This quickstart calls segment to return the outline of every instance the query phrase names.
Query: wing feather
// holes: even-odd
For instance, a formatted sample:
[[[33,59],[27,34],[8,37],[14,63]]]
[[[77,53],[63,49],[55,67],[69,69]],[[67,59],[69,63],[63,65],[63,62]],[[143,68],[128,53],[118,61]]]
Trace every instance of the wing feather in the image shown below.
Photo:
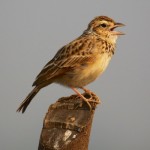
[[[33,86],[42,84],[46,82],[48,84],[52,83],[52,79],[65,73],[68,69],[73,69],[71,68],[77,67],[83,63],[85,63],[83,62],[89,63],[94,60],[93,59],[91,56],[93,45],[93,43],[90,38],[88,39],[82,36],[77,39],[73,41],[67,45],[61,48],[56,54],[52,60],[47,63],[36,78],[35,83],[34,81]]]

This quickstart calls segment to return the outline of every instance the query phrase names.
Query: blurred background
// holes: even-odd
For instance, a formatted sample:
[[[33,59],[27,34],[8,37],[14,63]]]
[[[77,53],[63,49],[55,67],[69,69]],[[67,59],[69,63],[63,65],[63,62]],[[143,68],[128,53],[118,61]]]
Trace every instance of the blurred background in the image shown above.
[[[57,99],[63,96],[68,96],[75,93],[71,90],[59,85],[53,84],[41,90],[31,103],[24,115],[15,112],[16,110],[24,98],[25,98],[32,88],[31,86],[36,76],[47,62],[52,58],[59,48],[81,35],[86,28],[88,23],[96,16],[105,15],[111,17],[116,21],[126,24],[125,28],[120,28],[126,35],[120,37],[117,43],[117,50],[108,68],[103,75],[99,79],[87,86],[91,90],[101,98],[102,104],[97,107],[92,129],[89,150],[150,150],[150,121],[149,117],[150,111],[150,40],[150,21],[149,17],[150,11],[150,2],[137,0],[126,1],[122,0],[75,0],[65,0],[61,1],[57,0],[25,0],[1,0],[0,3],[0,150],[37,150],[44,116],[50,104],[54,103]]]

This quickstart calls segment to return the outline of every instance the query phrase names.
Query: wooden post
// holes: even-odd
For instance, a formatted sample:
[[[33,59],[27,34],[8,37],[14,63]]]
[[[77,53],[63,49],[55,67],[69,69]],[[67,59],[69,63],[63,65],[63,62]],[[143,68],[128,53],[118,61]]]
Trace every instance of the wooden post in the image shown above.
[[[90,103],[92,107],[92,111],[90,111],[88,105],[82,100],[81,100],[79,96],[75,95],[73,95],[69,97],[65,97],[61,98],[49,107],[48,111],[44,119],[43,127],[40,138],[38,150],[88,150],[88,146],[90,134],[92,123],[93,118],[96,106],[98,104],[99,100],[97,96],[93,93],[91,93],[91,95],[86,94],[88,93],[83,93],[83,95],[87,98],[91,98],[91,99],[96,102],[90,102]]]

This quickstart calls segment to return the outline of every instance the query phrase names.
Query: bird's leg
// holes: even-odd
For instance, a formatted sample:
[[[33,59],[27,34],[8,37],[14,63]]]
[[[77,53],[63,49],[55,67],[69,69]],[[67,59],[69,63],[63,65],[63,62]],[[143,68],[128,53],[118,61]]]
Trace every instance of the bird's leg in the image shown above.
[[[87,98],[84,97],[76,88],[72,87],[71,87],[74,92],[85,101],[88,105],[90,109],[91,112],[92,108]]]
[[[81,89],[82,89],[86,92],[84,93],[88,93],[90,96],[93,92],[89,90],[84,87],[81,87]],[[87,100],[90,102],[94,102],[98,104],[101,102],[99,101],[94,101],[92,98],[92,97]]]
[[[86,93],[91,94],[92,92],[84,87],[81,87],[81,89],[83,89]]]

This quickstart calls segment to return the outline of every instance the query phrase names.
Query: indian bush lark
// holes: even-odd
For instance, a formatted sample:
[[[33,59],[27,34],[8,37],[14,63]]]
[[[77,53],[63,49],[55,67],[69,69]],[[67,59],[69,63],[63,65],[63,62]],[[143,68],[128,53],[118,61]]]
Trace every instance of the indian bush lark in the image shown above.
[[[56,54],[53,59],[48,62],[41,71],[36,78],[33,84],[34,88],[25,99],[21,104],[17,111],[22,111],[23,114],[30,103],[34,96],[44,87],[52,83],[57,83],[73,89],[75,93],[83,99],[88,105],[91,110],[90,100],[86,98],[82,95],[80,93],[76,88],[80,88],[87,92],[91,92],[84,87],[84,86],[94,81],[97,77],[101,75],[107,67],[109,63],[111,58],[115,51],[117,37],[124,34],[119,31],[113,30],[118,27],[124,26],[124,24],[115,22],[114,20],[106,16],[98,16],[91,21],[86,29],[81,36],[61,48]]]

